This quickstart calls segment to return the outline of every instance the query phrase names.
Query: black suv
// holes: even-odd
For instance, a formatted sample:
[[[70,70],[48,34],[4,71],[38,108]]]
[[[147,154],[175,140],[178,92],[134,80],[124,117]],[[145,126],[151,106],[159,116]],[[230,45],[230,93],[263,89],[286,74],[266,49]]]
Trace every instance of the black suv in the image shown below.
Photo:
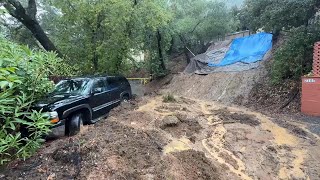
[[[125,77],[117,76],[108,76],[106,77],[80,78],[66,79],[61,81],[56,85],[55,90],[42,100],[36,103],[34,108],[38,110],[42,109],[50,118],[51,121],[54,125],[52,129],[52,134],[49,136],[58,136],[62,134],[69,135],[74,135],[78,133],[82,124],[92,124],[96,122],[100,119],[107,116],[110,110],[120,104],[121,101],[129,100],[132,94],[130,85]]]

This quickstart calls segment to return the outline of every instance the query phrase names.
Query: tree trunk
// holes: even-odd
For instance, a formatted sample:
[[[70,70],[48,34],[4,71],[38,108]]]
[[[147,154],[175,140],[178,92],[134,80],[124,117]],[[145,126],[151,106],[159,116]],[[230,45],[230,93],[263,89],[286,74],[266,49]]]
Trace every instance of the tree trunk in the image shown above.
[[[57,53],[59,57],[63,57],[62,55],[48,37],[36,19],[36,13],[37,11],[36,4],[35,0],[29,0],[28,2],[28,6],[26,9],[22,6],[20,2],[16,0],[5,0],[4,2],[4,6],[9,13],[9,14],[15,18],[24,25],[31,31],[33,35],[39,42],[43,47],[44,49],[48,51],[52,51]]]
[[[191,61],[191,59],[189,55],[189,51],[187,47],[188,47],[187,43],[185,39],[182,35],[179,35],[179,37],[182,42],[184,46],[184,52],[187,62],[188,65]]]
[[[189,51],[187,47],[188,46],[184,46],[184,53],[186,57],[187,63],[188,65],[191,61],[191,59],[189,55]]]
[[[92,31],[91,39],[93,55],[92,61],[95,73],[98,69],[99,63],[99,57],[97,52],[98,42],[99,40],[103,39],[103,33],[101,31],[102,24],[101,24],[104,18],[103,12],[101,11],[100,11],[97,17],[97,22],[96,27],[93,28]],[[88,20],[87,19],[88,25],[88,26],[90,25],[90,21]]]
[[[94,51],[94,55],[92,60],[93,66],[95,73],[98,69],[98,57]]]
[[[205,42],[202,40],[200,40],[200,51],[196,53],[199,54],[205,53],[210,46],[211,45],[207,43],[206,45]]]
[[[22,21],[22,22],[32,33],[34,37],[38,40],[45,50],[50,51],[52,51],[58,53],[59,57],[62,57],[62,55],[57,49],[50,39],[48,37],[41,27],[38,22],[34,21]]]
[[[162,39],[161,34],[159,29],[157,32],[158,51],[159,53],[159,58],[161,65],[160,63],[162,70],[164,70],[165,72],[166,68],[164,61],[163,52],[161,44]]]

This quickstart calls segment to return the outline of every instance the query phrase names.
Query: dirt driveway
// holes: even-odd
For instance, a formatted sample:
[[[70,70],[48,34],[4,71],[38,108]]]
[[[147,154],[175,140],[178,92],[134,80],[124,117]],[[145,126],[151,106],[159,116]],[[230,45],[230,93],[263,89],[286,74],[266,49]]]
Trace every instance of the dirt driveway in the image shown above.
[[[92,179],[224,179],[320,179],[320,138],[308,130],[304,124],[286,122],[279,119],[275,120],[259,113],[242,108],[224,106],[216,103],[184,98],[176,98],[176,102],[164,103],[161,96],[147,97],[141,100],[124,104],[112,112],[107,120],[92,126],[88,126],[76,137],[60,139],[46,144],[36,155],[25,162],[14,162],[0,176],[5,179]]]

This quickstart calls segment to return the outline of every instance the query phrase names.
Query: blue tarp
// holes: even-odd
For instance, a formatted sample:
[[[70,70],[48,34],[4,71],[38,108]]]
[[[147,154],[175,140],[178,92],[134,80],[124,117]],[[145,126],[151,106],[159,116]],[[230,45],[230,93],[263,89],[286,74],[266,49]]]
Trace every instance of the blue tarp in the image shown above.
[[[217,64],[211,63],[207,64],[211,67],[218,67],[230,65],[238,62],[247,63],[247,64],[256,62],[262,60],[264,56],[272,47],[272,34],[266,33],[260,33],[246,37],[234,39],[231,45],[229,50],[223,59]]]

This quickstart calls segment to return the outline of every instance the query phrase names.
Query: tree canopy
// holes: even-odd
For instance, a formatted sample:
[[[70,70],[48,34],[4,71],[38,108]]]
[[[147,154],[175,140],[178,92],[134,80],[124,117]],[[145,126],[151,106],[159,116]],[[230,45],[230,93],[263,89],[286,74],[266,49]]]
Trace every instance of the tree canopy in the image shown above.
[[[241,26],[245,27],[254,31],[258,30],[262,30],[273,33],[276,41],[280,35],[280,37],[283,42],[280,47],[275,50],[274,61],[272,65],[271,72],[272,82],[279,83],[286,79],[294,79],[298,80],[301,76],[310,72],[312,68],[313,55],[313,47],[314,43],[320,40],[320,25],[318,12],[320,5],[320,0],[281,0],[283,1],[275,0],[247,0],[242,8],[237,15],[241,23]]]
[[[10,31],[8,37],[19,43],[27,44],[33,47],[42,47],[47,50],[56,52],[70,64],[78,66],[82,74],[103,73],[125,73],[134,67],[141,66],[131,58],[136,54],[143,53],[147,61],[141,65],[153,74],[164,73],[166,69],[165,64],[169,50],[173,49],[180,51],[187,47],[197,52],[204,48],[206,44],[216,37],[221,36],[234,30],[234,20],[225,3],[211,0],[188,1],[174,0],[167,1],[163,0],[109,0],[103,1],[81,0],[53,0],[49,1],[37,0],[2,0],[2,5],[13,18],[6,17],[5,27]],[[31,23],[24,21],[29,18]]]

